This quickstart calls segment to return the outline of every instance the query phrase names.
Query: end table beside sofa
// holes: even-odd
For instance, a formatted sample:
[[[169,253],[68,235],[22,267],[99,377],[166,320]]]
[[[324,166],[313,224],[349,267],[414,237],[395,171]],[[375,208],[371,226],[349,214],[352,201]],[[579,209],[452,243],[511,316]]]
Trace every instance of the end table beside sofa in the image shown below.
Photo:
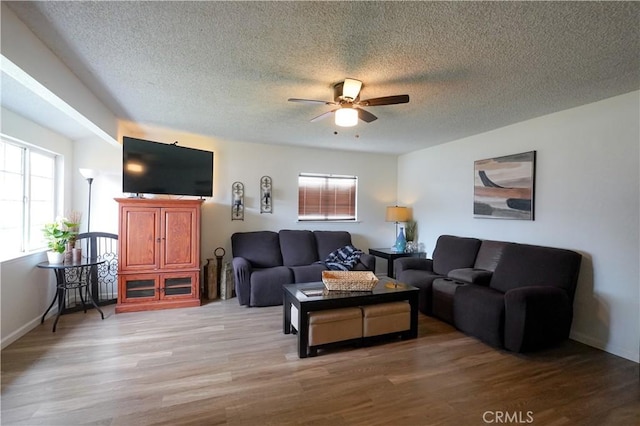
[[[426,258],[426,252],[399,252],[392,249],[382,248],[369,248],[369,254],[377,257],[382,258],[387,260],[387,276],[391,278],[395,278],[394,265],[394,261],[399,258],[406,257],[413,257]]]

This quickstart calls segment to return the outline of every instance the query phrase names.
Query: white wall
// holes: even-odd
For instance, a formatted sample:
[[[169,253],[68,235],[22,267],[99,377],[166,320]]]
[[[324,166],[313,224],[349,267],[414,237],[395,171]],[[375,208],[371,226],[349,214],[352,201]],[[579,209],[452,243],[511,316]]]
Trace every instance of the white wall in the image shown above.
[[[74,210],[82,212],[81,232],[86,232],[87,228],[89,185],[86,179],[80,174],[79,169],[84,168],[93,169],[96,174],[91,186],[90,230],[118,234],[118,217],[117,206],[114,198],[122,196],[122,154],[121,145],[115,146],[105,143],[98,139],[75,140],[74,147],[74,167],[72,171]]]
[[[0,272],[0,302],[1,324],[0,328],[1,344],[3,348],[39,324],[39,319],[54,296],[55,281],[51,272],[46,270],[36,268],[35,264],[47,260],[43,250],[42,251],[22,257],[2,262]],[[73,153],[73,145],[71,141],[20,116],[3,108],[1,112],[1,130],[2,134],[29,144],[33,144],[63,156],[65,160],[62,164],[61,173],[65,176],[72,175]],[[64,187],[59,189],[63,192],[63,205],[59,210],[60,214],[69,211],[72,205],[72,183],[70,179],[65,179]],[[54,307],[53,313],[57,312]]]
[[[71,106],[99,128],[103,140],[111,141],[117,134],[117,119],[93,93],[83,85],[79,79],[43,44],[13,12],[6,4],[2,3],[0,16],[1,20],[1,46],[2,54],[21,69]]]
[[[584,255],[574,306],[575,313],[571,338],[638,362],[640,357],[640,272],[639,268],[640,250],[640,122],[639,91],[624,95],[527,121],[468,138],[401,156],[398,162],[398,188],[401,203],[412,206],[418,224],[420,239],[431,253],[439,235],[444,233],[566,248],[578,251]],[[535,202],[535,221],[518,221],[472,218],[473,161],[532,150],[537,150]]]
[[[222,247],[227,251],[226,261],[231,258],[230,236],[234,232],[262,230],[303,229],[345,230],[351,232],[354,244],[361,249],[390,246],[394,239],[394,224],[384,222],[385,207],[396,202],[397,157],[392,155],[372,154],[258,144],[223,140],[162,128],[122,122],[120,134],[160,142],[170,143],[177,140],[181,146],[210,150],[214,152],[214,196],[206,200],[203,206],[202,227],[202,259],[212,258],[215,247]],[[358,176],[358,223],[297,223],[298,176],[299,172],[309,172],[354,175]],[[245,186],[245,198],[246,208],[244,221],[231,221],[231,184],[240,180]],[[259,214],[259,181],[264,174],[273,178],[273,214]],[[117,167],[121,168],[121,159],[118,159]]]

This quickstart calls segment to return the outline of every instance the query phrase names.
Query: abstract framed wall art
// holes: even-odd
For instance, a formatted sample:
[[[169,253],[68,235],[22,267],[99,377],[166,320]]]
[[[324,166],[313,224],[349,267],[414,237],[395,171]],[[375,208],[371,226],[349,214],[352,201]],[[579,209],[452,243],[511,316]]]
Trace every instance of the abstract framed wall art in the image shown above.
[[[474,217],[483,218],[517,219],[522,220],[534,220],[534,199],[536,150],[522,153],[500,157],[474,161],[474,194],[473,207]]]

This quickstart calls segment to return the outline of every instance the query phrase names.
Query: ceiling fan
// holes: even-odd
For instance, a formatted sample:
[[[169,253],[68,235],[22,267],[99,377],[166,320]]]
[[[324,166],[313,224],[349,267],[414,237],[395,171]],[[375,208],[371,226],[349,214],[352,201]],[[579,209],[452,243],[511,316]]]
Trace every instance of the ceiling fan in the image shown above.
[[[315,122],[325,118],[335,113],[335,124],[344,127],[356,126],[358,119],[368,123],[378,119],[375,115],[361,108],[366,107],[400,104],[409,102],[409,95],[398,95],[381,97],[364,100],[360,100],[360,93],[362,86],[362,82],[358,80],[346,78],[344,82],[340,82],[334,85],[334,101],[327,101],[293,98],[287,100],[291,102],[312,103],[320,103],[328,105],[334,105],[338,107],[324,113],[311,119],[310,122]]]

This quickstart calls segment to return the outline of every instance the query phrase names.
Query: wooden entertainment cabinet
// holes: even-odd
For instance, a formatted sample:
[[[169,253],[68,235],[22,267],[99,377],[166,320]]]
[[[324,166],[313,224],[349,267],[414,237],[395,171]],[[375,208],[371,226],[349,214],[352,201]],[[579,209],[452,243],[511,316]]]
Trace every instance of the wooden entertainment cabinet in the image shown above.
[[[150,199],[138,198],[116,198],[119,205],[119,253],[118,276],[118,298],[115,313],[195,306],[200,306],[200,211],[203,200]]]

